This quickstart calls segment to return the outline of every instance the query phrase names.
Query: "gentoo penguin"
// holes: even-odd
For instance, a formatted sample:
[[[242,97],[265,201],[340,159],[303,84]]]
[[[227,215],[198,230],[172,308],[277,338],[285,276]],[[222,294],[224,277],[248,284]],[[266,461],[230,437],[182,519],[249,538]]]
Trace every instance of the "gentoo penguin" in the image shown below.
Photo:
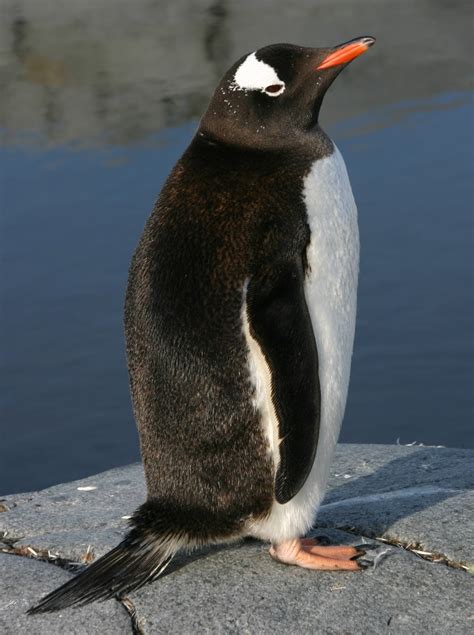
[[[133,515],[130,532],[120,544],[39,603],[29,612],[49,611],[129,592],[160,575],[177,551],[252,536],[271,543],[270,554],[277,561],[312,569],[359,570],[360,549],[348,546],[323,546],[304,536],[312,526],[326,487],[328,471],[345,409],[354,336],[359,255],[357,212],[344,162],[338,149],[317,123],[325,91],[344,67],[374,43],[373,37],[361,37],[334,48],[307,48],[285,44],[268,46],[241,57],[223,77],[188,149],[173,169],[152,212],[131,263],[125,309],[125,328],[132,399],[139,432],[149,498]]]

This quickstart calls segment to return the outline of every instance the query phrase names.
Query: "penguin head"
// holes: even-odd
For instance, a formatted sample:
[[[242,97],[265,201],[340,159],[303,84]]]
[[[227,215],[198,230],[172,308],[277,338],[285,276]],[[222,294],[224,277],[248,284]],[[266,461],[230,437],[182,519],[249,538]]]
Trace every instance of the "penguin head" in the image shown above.
[[[345,66],[369,48],[375,41],[374,37],[364,36],[332,48],[309,48],[286,44],[279,44],[267,46],[244,56],[235,63],[224,76],[218,86],[206,112],[201,120],[200,131],[203,136],[209,134],[215,139],[237,145],[255,147],[271,147],[297,144],[317,128],[319,112],[326,91]]]

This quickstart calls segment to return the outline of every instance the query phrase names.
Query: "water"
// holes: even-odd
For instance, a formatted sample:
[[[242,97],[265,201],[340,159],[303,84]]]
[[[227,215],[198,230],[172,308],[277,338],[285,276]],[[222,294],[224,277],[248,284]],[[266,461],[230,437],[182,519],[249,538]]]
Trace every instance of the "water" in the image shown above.
[[[365,33],[378,36],[378,43],[337,80],[325,102],[321,121],[345,155],[359,209],[362,250],[358,321],[351,387],[341,441],[382,443],[413,442],[473,448],[473,192],[472,178],[473,138],[471,7],[469,2],[392,3],[352,2],[271,2],[180,2],[172,4],[139,0],[134,3],[96,1],[93,8],[77,3],[1,2],[0,55],[2,208],[0,245],[2,252],[1,302],[1,404],[0,493],[37,489],[140,459],[129,399],[122,328],[122,307],[129,259],[162,183],[190,139],[212,89],[227,66],[245,52],[276,40],[312,45],[331,45]]]

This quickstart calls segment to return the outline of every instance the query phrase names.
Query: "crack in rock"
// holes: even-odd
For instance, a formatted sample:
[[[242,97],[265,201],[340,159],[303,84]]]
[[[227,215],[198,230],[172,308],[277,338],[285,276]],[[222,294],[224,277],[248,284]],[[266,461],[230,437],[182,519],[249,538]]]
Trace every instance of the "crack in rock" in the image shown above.
[[[0,540],[6,546],[0,547],[0,552],[45,562],[52,564],[72,573],[79,573],[88,564],[94,560],[94,551],[90,544],[78,562],[64,558],[57,553],[53,553],[49,550],[43,549],[34,549],[30,546],[26,545],[15,547],[14,542],[18,541],[6,542],[6,534]],[[114,599],[121,604],[130,617],[131,626],[133,635],[146,635],[142,625],[142,621],[138,616],[136,608],[132,601],[127,597],[116,596]]]
[[[449,558],[444,554],[427,550],[422,544],[414,541],[404,542],[392,537],[377,537],[376,539],[388,544],[401,548],[412,553],[418,557],[424,560],[435,563],[441,563],[449,567],[468,572],[470,568],[469,564],[462,561],[455,561]]]
[[[403,541],[397,538],[389,536],[380,537],[373,533],[368,537],[374,539],[389,545],[403,549],[426,561],[434,563],[440,563],[452,568],[465,571],[469,574],[473,567],[473,563],[469,563],[462,561],[454,561],[444,554],[427,550],[420,542],[412,541]],[[355,527],[339,526],[336,528],[354,535],[360,536],[361,532]]]
[[[45,549],[35,549],[27,544],[16,548],[13,543],[6,542],[4,537],[2,540],[5,546],[0,548],[0,553],[5,553],[34,559],[56,565],[65,570],[72,572],[77,572],[83,568],[85,562],[91,561],[86,559],[89,555],[89,546],[83,557],[84,562],[76,562],[62,557],[58,554]]]
[[[117,599],[123,606],[128,613],[130,617],[132,626],[133,634],[136,635],[145,635],[145,631],[142,625],[143,620],[138,617],[137,610],[133,602],[126,595],[121,597],[117,597]]]

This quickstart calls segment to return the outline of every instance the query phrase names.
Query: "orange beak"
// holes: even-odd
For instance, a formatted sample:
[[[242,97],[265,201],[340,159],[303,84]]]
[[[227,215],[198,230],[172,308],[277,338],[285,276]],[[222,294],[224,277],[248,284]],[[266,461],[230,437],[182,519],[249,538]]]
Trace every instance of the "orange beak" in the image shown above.
[[[327,56],[317,68],[316,70],[321,70],[348,63],[366,51],[371,46],[375,43],[375,38],[369,36],[365,36],[346,43],[340,46],[334,51]]]

